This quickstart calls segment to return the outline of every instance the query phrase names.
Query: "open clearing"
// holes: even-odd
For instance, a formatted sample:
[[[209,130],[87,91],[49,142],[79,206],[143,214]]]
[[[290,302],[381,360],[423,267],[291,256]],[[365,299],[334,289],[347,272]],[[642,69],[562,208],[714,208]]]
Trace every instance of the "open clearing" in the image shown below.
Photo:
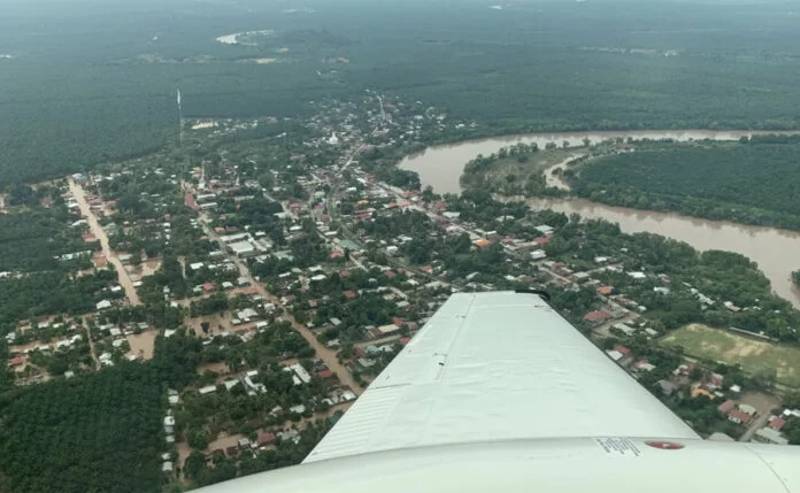
[[[687,354],[706,360],[717,361],[732,365],[739,364],[747,373],[754,374],[775,370],[778,382],[791,387],[800,388],[800,348],[772,343],[751,338],[720,329],[713,328],[700,324],[690,324],[671,333],[661,339],[660,344],[673,347],[682,346]]]
[[[129,355],[130,354],[137,357],[141,357],[145,361],[153,358],[155,341],[157,334],[157,330],[149,330],[141,333],[128,336],[127,339],[131,348]]]

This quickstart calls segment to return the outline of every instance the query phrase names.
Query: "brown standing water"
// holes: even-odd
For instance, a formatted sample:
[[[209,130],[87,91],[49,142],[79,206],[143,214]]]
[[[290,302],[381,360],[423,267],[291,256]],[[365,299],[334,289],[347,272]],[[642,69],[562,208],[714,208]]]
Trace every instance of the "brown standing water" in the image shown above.
[[[110,246],[108,237],[101,226],[97,217],[92,210],[87,200],[82,186],[70,178],[68,183],[70,191],[78,204],[81,211],[81,215],[87,220],[90,230],[95,238],[100,241],[102,251],[107,260],[113,264],[118,275],[118,281],[124,290],[131,305],[140,305],[141,303],[135,288],[126,269]]]
[[[791,272],[800,268],[800,233],[774,228],[744,225],[723,221],[713,221],[675,214],[615,207],[580,199],[529,199],[528,204],[535,208],[547,208],[566,213],[577,213],[585,217],[618,223],[625,233],[648,232],[686,242],[699,250],[717,249],[737,252],[754,260],[769,279],[775,292],[800,309],[800,292],[791,282]],[[671,131],[591,132],[529,135],[471,141],[453,145],[433,147],[404,159],[400,164],[400,168],[418,172],[423,186],[431,185],[437,193],[461,193],[459,179],[467,162],[479,154],[490,155],[503,147],[518,143],[536,143],[542,147],[549,142],[560,144],[565,141],[578,146],[587,138],[593,143],[613,138],[654,139],[672,139],[683,141],[704,139],[721,140],[732,140],[762,132],[733,131],[680,130]]]
[[[157,334],[157,330],[150,330],[127,336],[128,341],[131,349],[129,354],[141,358],[146,361],[152,359],[154,354],[154,345]]]

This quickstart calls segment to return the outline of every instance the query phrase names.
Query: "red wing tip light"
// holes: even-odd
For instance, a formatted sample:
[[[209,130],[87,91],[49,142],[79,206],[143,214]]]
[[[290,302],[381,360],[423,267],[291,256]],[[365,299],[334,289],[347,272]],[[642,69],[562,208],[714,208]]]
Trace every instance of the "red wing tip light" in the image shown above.
[[[682,449],[686,446],[680,443],[669,441],[662,441],[653,440],[644,442],[649,446],[657,449],[668,450],[677,450]]]

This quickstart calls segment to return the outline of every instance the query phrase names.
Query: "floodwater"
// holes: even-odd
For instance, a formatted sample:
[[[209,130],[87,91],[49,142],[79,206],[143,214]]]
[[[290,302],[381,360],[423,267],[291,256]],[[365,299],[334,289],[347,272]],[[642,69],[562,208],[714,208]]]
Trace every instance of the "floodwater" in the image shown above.
[[[155,341],[157,334],[157,330],[148,330],[138,334],[134,334],[127,337],[131,350],[129,354],[139,357],[146,361],[153,358]]]
[[[571,162],[575,161],[585,156],[587,153],[574,153],[562,161],[548,168],[544,172],[545,182],[547,187],[555,188],[561,190],[570,191],[570,186],[563,178],[563,173]]]
[[[649,232],[685,242],[700,250],[716,249],[737,252],[754,260],[770,281],[774,292],[800,309],[800,291],[791,282],[791,272],[800,268],[800,233],[776,228],[743,225],[725,221],[713,221],[676,214],[616,207],[580,199],[528,199],[529,205],[534,208],[547,208],[568,214],[575,213],[587,218],[602,219],[619,224],[622,231],[628,233]],[[683,131],[599,132],[527,135],[467,142],[454,145],[433,147],[404,159],[400,164],[401,168],[418,172],[423,186],[431,185],[437,193],[460,193],[459,179],[465,164],[479,154],[489,155],[504,147],[521,142],[528,143],[536,142],[540,147],[549,142],[568,142],[572,145],[580,145],[585,138],[595,142],[614,138],[653,139],[669,138],[681,141],[693,139],[731,140],[764,132],[685,130]]]
[[[68,183],[70,191],[78,204],[82,215],[88,222],[90,230],[94,236],[100,241],[102,252],[106,259],[114,265],[118,275],[118,282],[123,288],[129,301],[133,305],[140,305],[141,303],[135,288],[124,266],[110,246],[108,237],[102,228],[95,214],[91,209],[85,195],[85,192],[80,185],[70,178]]]
[[[627,233],[650,232],[685,242],[700,250],[725,250],[740,253],[757,262],[759,267],[769,279],[775,293],[790,301],[800,310],[800,292],[791,281],[791,272],[800,268],[800,233],[774,228],[744,225],[723,221],[711,221],[677,214],[648,211],[609,206],[581,199],[529,199],[528,204],[534,208],[546,208],[568,214],[575,213],[587,218],[602,219],[619,224],[622,231]]]
[[[551,142],[561,147],[565,142],[571,147],[582,145],[586,141],[595,144],[606,140],[618,138],[640,140],[649,139],[654,140],[671,139],[677,141],[704,140],[731,141],[746,136],[781,133],[799,133],[797,132],[764,132],[740,130],[719,131],[690,129],[684,130],[617,131],[548,133],[518,135],[460,142],[456,144],[431,147],[403,159],[398,166],[402,169],[416,171],[420,176],[423,186],[431,185],[437,193],[460,193],[460,177],[467,162],[473,159],[480,154],[487,156],[497,152],[502,148],[520,143],[529,144],[536,143],[541,149]]]
[[[211,338],[224,333],[229,333],[249,327],[254,327],[253,323],[237,326],[233,326],[232,321],[233,315],[227,311],[225,312],[185,319],[185,325],[195,333],[195,335],[201,338]],[[209,324],[209,329],[207,334],[202,329],[202,324],[205,322]],[[186,299],[187,303],[190,303],[190,300]]]
[[[143,262],[137,266],[126,266],[129,275],[132,281],[139,281],[146,277],[151,276],[159,270],[161,266],[161,259],[155,258]]]
[[[200,365],[196,368],[196,374],[203,375],[206,371],[211,372],[223,377],[230,373],[230,369],[225,362],[218,362],[214,363],[207,363]]]

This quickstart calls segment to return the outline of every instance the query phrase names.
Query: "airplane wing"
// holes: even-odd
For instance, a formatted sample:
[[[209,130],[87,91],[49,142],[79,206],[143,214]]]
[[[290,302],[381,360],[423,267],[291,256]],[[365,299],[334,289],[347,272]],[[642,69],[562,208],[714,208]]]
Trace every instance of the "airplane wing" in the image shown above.
[[[541,299],[528,292],[457,293],[448,300],[322,440],[301,465],[248,476],[201,489],[202,493],[375,493],[427,492],[432,493],[467,493],[493,491],[595,492],[736,492],[783,493],[800,492],[800,448],[704,441]]]
[[[345,456],[401,448],[514,439],[609,436],[634,436],[695,439],[697,434],[535,294],[509,292],[455,293],[369,387],[304,461],[311,462]]]

